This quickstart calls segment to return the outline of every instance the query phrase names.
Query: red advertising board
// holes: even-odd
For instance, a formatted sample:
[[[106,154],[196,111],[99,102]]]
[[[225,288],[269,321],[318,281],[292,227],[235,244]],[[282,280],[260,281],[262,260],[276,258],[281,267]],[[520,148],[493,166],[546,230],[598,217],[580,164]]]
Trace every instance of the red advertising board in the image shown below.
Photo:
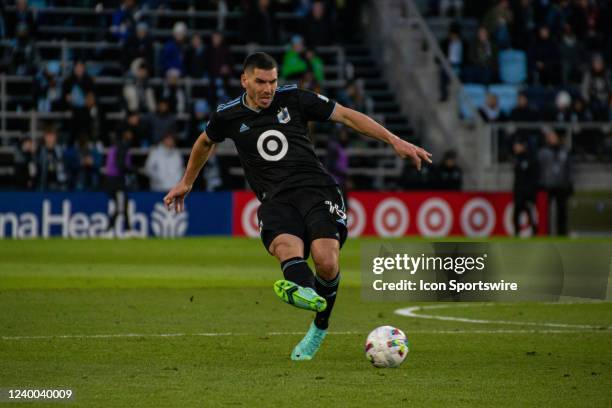
[[[348,203],[349,210],[348,219],[349,235],[353,237],[366,236],[395,237],[413,235],[428,237],[463,236],[471,237],[508,236],[515,234],[512,219],[513,209],[512,194],[503,192],[497,193],[459,192],[350,192]],[[233,235],[244,236],[258,236],[257,211],[259,202],[251,192],[235,192],[233,200]],[[548,230],[548,215],[546,194],[540,193],[537,198],[535,213],[538,224],[538,234],[546,234]],[[527,224],[527,218],[524,213],[521,219],[521,235],[527,236],[532,233]]]

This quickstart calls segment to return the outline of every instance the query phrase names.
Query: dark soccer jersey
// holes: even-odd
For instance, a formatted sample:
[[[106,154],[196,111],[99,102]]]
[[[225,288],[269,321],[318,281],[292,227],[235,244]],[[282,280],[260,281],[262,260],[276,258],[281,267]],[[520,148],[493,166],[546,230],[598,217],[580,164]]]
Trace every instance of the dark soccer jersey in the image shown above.
[[[248,182],[260,200],[266,200],[283,190],[308,186],[323,186],[336,185],[334,179],[325,169],[315,154],[314,148],[308,136],[308,121],[327,121],[335,109],[335,103],[324,96],[308,91],[298,89],[296,85],[285,85],[277,88],[273,101],[269,107],[260,111],[256,111],[247,106],[244,95],[218,107],[217,111],[213,113],[206,129],[207,136],[215,143],[221,142],[226,138],[230,138],[235,144]]]

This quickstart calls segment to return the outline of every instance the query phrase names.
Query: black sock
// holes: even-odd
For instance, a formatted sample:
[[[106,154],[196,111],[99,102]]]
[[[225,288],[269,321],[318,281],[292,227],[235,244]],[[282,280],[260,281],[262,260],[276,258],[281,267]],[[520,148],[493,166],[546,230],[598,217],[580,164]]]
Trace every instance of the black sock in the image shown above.
[[[281,263],[281,266],[285,279],[293,282],[303,287],[315,288],[315,282],[314,275],[307,263],[302,257],[295,257],[286,260]]]
[[[340,280],[340,274],[339,272],[335,279],[328,281],[316,276],[315,286],[318,294],[326,299],[327,303],[326,309],[322,312],[317,313],[315,317],[315,326],[320,329],[324,330],[328,328],[330,316],[335,302]]]

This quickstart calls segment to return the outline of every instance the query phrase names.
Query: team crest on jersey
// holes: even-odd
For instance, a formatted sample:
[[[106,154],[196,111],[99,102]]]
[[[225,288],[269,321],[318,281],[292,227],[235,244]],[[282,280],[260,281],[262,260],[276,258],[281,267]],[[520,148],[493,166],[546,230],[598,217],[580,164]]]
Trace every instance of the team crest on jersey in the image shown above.
[[[277,114],[277,118],[279,122],[280,123],[284,124],[288,123],[291,119],[289,112],[286,106],[285,108],[281,108]]]

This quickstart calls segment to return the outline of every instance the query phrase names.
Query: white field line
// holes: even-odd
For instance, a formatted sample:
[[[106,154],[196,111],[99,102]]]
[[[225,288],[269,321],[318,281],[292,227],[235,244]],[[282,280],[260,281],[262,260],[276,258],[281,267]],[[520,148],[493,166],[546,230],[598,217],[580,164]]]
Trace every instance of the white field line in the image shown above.
[[[1,336],[0,339],[6,341],[35,340],[76,339],[102,339],[125,338],[163,338],[196,337],[253,336],[263,337],[272,336],[282,336],[303,335],[305,332],[286,332],[250,333],[210,332],[204,333],[128,333],[106,334],[80,334],[58,335],[20,336]],[[502,329],[480,330],[422,330],[408,331],[409,334],[543,334],[584,333],[586,330],[566,329]],[[361,335],[365,336],[367,332],[349,331],[341,332],[330,332],[329,335]],[[591,333],[612,333],[607,329],[590,332]]]
[[[491,324],[510,325],[527,326],[550,327],[569,329],[595,330],[606,331],[612,329],[612,327],[608,327],[599,325],[592,325],[572,324],[545,322],[530,322],[518,321],[496,320],[476,319],[461,317],[437,315],[432,315],[417,313],[418,311],[436,309],[463,307],[476,307],[489,306],[490,304],[483,305],[479,304],[472,305],[468,304],[463,304],[459,305],[442,305],[420,306],[415,306],[398,309],[393,313],[403,316],[415,318],[468,323],[483,324]]]

